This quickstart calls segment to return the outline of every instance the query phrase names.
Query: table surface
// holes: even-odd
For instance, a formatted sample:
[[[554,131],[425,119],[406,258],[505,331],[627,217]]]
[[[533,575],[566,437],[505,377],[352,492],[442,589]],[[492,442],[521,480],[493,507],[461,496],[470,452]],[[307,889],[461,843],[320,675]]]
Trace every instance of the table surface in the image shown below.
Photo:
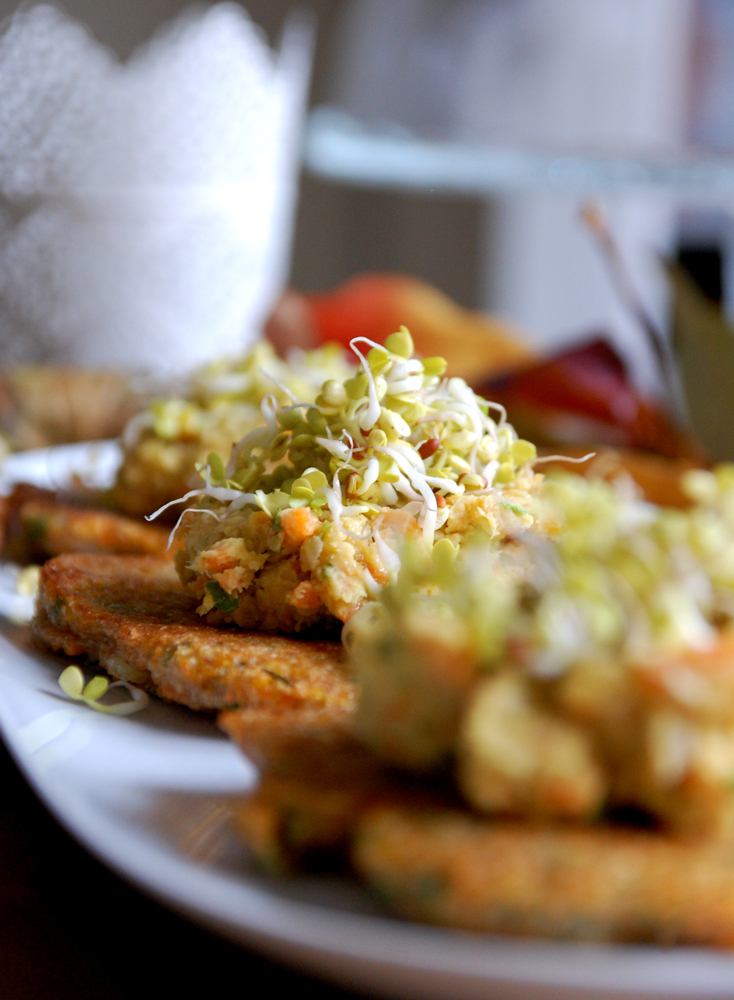
[[[89,855],[58,824],[37,798],[0,742],[0,787],[3,793],[0,816],[0,990],[3,1000],[121,1000],[160,989],[165,996],[203,996],[234,981],[246,988],[264,980],[271,995],[317,996],[322,1000],[354,1000],[355,995],[304,977],[218,938],[173,913],[128,885]],[[146,967],[151,956],[160,959],[151,974]]]

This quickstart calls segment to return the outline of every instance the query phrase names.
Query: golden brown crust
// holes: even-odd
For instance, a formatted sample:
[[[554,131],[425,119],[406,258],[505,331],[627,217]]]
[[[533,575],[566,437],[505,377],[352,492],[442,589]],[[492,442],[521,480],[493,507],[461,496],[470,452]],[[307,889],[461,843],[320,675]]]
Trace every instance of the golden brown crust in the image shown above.
[[[453,810],[411,810],[381,805],[366,811],[361,818],[353,848],[353,861],[358,871],[395,911],[411,919],[477,931],[531,934],[578,939],[643,940],[734,946],[734,847],[698,840],[678,840],[660,833],[611,827],[540,826],[484,820]]]
[[[81,505],[64,496],[26,484],[19,484],[9,497],[3,499],[2,519],[3,523],[3,553],[6,558],[22,564],[35,562],[40,563],[51,557],[67,552],[104,552],[128,554],[165,556],[168,540],[168,532],[159,526],[142,523],[109,511]]]
[[[144,684],[164,698],[196,709],[215,710],[234,705],[261,706],[285,706],[305,703],[349,709],[354,703],[355,691],[344,671],[340,643],[305,640],[209,627],[195,612],[195,601],[182,590],[171,561],[152,557],[76,554],[67,554],[51,560],[42,569],[37,613],[31,632],[39,643],[55,649],[71,649],[74,642],[91,658],[98,661],[114,676]]]
[[[240,709],[221,713],[218,722],[261,771],[261,780],[255,792],[240,803],[234,810],[234,825],[255,859],[266,870],[278,873],[296,869],[313,852],[328,852],[333,856],[345,853],[352,828],[360,807],[381,781],[382,769],[351,732],[355,708],[319,708],[309,704],[276,710],[266,708]]]
[[[276,710],[265,708],[243,709],[221,713],[218,721],[260,769],[261,779],[256,791],[234,807],[234,824],[255,860],[267,870],[278,873],[294,871],[316,859],[320,864],[343,865],[360,814],[375,802],[420,806],[454,803],[455,798],[446,799],[445,790],[388,770],[354,735],[354,709],[349,710],[301,705]]]
[[[246,707],[222,711],[218,719],[219,724],[263,773],[320,785],[361,779],[364,774],[379,768],[371,754],[357,739],[353,732],[356,699],[347,704],[336,706],[305,704],[272,707],[268,706]]]

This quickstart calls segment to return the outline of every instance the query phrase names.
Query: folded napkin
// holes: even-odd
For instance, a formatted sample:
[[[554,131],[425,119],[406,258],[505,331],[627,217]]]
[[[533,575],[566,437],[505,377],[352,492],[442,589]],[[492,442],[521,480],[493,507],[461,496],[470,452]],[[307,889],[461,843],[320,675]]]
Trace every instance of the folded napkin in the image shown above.
[[[39,5],[15,14],[0,38],[0,364],[24,361],[80,364],[175,374],[218,354],[237,352],[253,339],[286,277],[297,179],[299,129],[307,86],[313,33],[309,21],[290,20],[279,53],[274,53],[240,6],[223,2],[204,11],[186,12],[123,63],[90,36],[85,28],[52,6]]]

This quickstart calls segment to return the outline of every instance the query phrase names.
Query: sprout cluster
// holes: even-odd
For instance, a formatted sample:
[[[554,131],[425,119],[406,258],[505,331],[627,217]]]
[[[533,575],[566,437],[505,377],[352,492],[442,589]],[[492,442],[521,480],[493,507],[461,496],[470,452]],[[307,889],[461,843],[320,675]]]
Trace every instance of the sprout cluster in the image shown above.
[[[330,513],[336,523],[344,516],[376,515],[385,507],[409,507],[419,520],[428,544],[448,517],[447,500],[469,491],[482,494],[514,482],[523,468],[537,458],[534,445],[519,438],[501,408],[477,396],[461,378],[442,378],[447,364],[442,358],[415,359],[411,334],[404,328],[388,337],[384,347],[360,337],[350,343],[361,364],[356,374],[344,380],[328,379],[312,405],[299,402],[279,408],[271,398],[263,401],[264,426],[245,436],[234,449],[227,466],[217,454],[209,454],[207,466],[200,470],[206,479],[205,489],[192,491],[187,497],[205,494],[230,503],[230,510],[255,503],[273,517],[286,508],[309,506],[314,512]],[[498,420],[489,415],[494,408]]]
[[[360,615],[377,615],[389,629],[405,630],[406,622],[444,621],[468,637],[476,656],[486,667],[512,659],[539,676],[554,677],[578,660],[630,662],[662,650],[710,649],[722,624],[734,620],[734,465],[724,465],[715,470],[690,473],[683,484],[695,503],[688,511],[662,508],[641,501],[625,482],[613,484],[564,472],[546,481],[539,519],[555,526],[552,535],[525,534],[508,547],[487,542],[462,548],[457,555],[437,543],[432,558],[409,548],[402,554],[402,569],[396,582],[384,587],[377,605],[354,616],[357,629]]]
[[[212,423],[223,421],[234,412],[251,410],[250,422],[260,422],[259,406],[267,395],[274,396],[279,405],[290,404],[294,399],[313,400],[326,374],[346,379],[353,369],[346,361],[344,350],[340,345],[330,344],[312,351],[293,350],[284,362],[267,341],[260,341],[243,357],[218,359],[199,370],[193,377],[184,394],[153,401],[147,410],[132,420],[125,434],[128,447],[146,430],[162,441],[196,441],[204,435]]]

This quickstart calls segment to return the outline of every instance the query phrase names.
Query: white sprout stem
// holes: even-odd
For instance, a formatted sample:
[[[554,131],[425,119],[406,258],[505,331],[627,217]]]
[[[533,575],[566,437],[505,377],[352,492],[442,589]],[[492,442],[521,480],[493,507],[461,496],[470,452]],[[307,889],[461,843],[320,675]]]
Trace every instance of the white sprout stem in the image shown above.
[[[492,460],[485,465],[483,469],[482,474],[486,481],[489,487],[492,487],[497,473],[500,467],[500,462],[496,460]]]
[[[149,704],[149,696],[145,691],[125,681],[119,680],[109,684],[108,691],[121,687],[126,689],[132,700],[126,703],[119,703],[112,706],[104,706],[110,714],[121,716],[129,715],[142,710]]]
[[[597,453],[595,452],[591,452],[580,458],[576,457],[557,455],[545,456],[533,459],[529,464],[533,466],[555,461],[560,461],[575,464],[581,464],[595,457]]]
[[[379,484],[382,496],[383,502],[386,506],[395,506],[398,501],[398,495],[391,483],[381,482]]]
[[[468,459],[472,472],[476,474],[477,470],[476,464],[479,442],[477,441],[472,448]]]
[[[339,530],[343,530],[341,519],[341,492],[336,472],[335,474],[333,487],[320,487],[315,493],[323,495],[326,499],[334,524]]]
[[[439,477],[433,477],[426,474],[425,480],[428,484],[439,489],[442,489],[449,493],[461,494],[465,492],[465,488],[460,484],[450,479],[446,479]]]
[[[222,502],[234,501],[243,496],[241,491],[223,487],[213,487],[208,485],[203,488],[192,490],[188,492],[182,497],[168,502],[153,513],[144,517],[148,521],[154,520],[162,513],[170,507],[179,503],[183,503],[196,496],[209,496]],[[207,466],[207,483],[209,480],[209,471]],[[244,494],[244,496],[254,496],[254,494]]]
[[[389,385],[400,381],[406,378],[417,374],[421,375],[423,371],[423,364],[415,358],[410,360],[394,361],[390,368],[384,376]]]
[[[405,505],[402,509],[413,516],[416,517],[421,513],[423,505],[422,498],[417,501],[412,501]]]
[[[289,389],[279,380],[264,368],[260,366],[259,370],[262,375],[277,386],[291,401],[295,406],[307,406],[308,404],[299,401]]]
[[[448,505],[446,505],[437,511],[435,528],[436,530],[440,528],[445,524],[448,519],[450,512]]]
[[[125,448],[130,448],[138,441],[142,431],[155,426],[155,418],[151,412],[146,410],[141,413],[134,416],[129,420],[124,429],[122,435],[122,443]]]
[[[363,343],[367,344],[371,347],[380,350],[386,350],[383,345],[381,345],[367,337],[361,336],[353,338],[350,342],[350,347],[354,352],[356,354],[361,357],[360,352],[353,346],[357,343]]]
[[[373,531],[373,538],[377,551],[378,556],[382,565],[391,581],[394,583],[401,569],[401,562],[399,554],[388,544],[382,535],[380,528],[385,515],[380,515],[376,521]]]
[[[380,414],[380,405],[378,397],[374,378],[370,367],[365,358],[355,345],[357,341],[364,340],[374,346],[379,348],[379,345],[374,344],[365,338],[354,338],[350,343],[350,347],[359,358],[365,374],[368,379],[369,406],[365,410],[364,415],[359,418],[358,425],[361,430],[366,430],[372,427],[378,421]]]
[[[380,584],[375,580],[369,569],[365,565],[362,568],[362,575],[368,595],[373,599],[377,597],[382,589]]]
[[[468,417],[472,425],[472,428],[478,439],[481,439],[484,427],[483,420],[483,415],[476,401],[472,402],[461,401],[456,404],[456,410]]]
[[[334,474],[331,487],[324,486],[318,488],[317,493],[323,495],[326,499],[335,527],[356,541],[365,541],[369,536],[362,537],[349,530],[342,522],[342,514],[350,509],[343,505],[341,497],[341,487],[338,478],[338,469]],[[364,507],[356,507],[353,516],[366,512],[371,508]]]
[[[488,407],[500,413],[499,428],[503,427],[507,422],[507,412],[505,407],[501,404],[488,400],[486,400]]]
[[[266,423],[265,427],[272,435],[276,436],[281,432],[281,428],[278,426],[276,416],[280,409],[277,399],[274,395],[270,394],[264,396],[260,404],[261,413]],[[308,405],[309,404],[297,403],[291,408],[298,409]]]
[[[379,453],[384,454],[394,460],[398,466],[406,475],[411,476],[417,473],[422,476],[425,475],[423,461],[417,453],[411,450],[411,456],[416,456],[421,465],[419,469],[416,463],[404,453],[402,449],[399,449],[395,446],[403,442],[395,442],[388,446],[375,445],[374,450]]]
[[[235,512],[241,509],[245,506],[249,504],[260,506],[259,499],[257,493],[238,493],[238,495],[233,498],[227,510],[227,514]]]
[[[400,453],[393,448],[378,446],[374,450],[393,458],[403,474],[395,485],[396,489],[410,499],[423,499],[423,528],[424,538],[427,544],[432,545],[436,519],[437,505],[435,495],[430,487],[425,474],[412,467]],[[409,479],[413,491],[418,491],[421,496],[412,495],[406,491],[407,482],[405,476]]]
[[[417,501],[422,505],[423,501],[422,495],[414,490],[409,481],[404,475],[400,474],[397,482],[392,484],[397,492],[401,493],[410,500]]]
[[[403,379],[392,381],[388,381],[387,395],[395,395],[407,392],[412,392],[421,391],[423,386],[423,380],[421,375],[412,375]]]
[[[366,468],[363,475],[363,487],[358,491],[357,495],[364,495],[378,479],[379,471],[379,462],[374,456],[368,460]]]
[[[344,505],[342,512],[344,516],[351,517],[369,513],[374,508],[370,505],[364,504],[356,504],[354,505]],[[344,528],[344,530],[354,538],[360,540],[364,540],[369,536],[369,532],[364,536],[360,536],[350,532],[349,529]]]
[[[170,549],[177,531],[185,514],[189,512],[194,513],[202,513],[210,515],[219,521],[221,517],[212,511],[205,508],[186,508],[180,515],[175,525],[169,535],[166,550]]]
[[[423,496],[424,503],[423,522],[423,533],[426,544],[431,548],[433,544],[436,523],[437,507],[435,495],[425,480],[417,476],[412,484],[420,491]]]
[[[240,458],[245,452],[250,451],[255,447],[268,448],[281,431],[274,418],[268,412],[266,407],[262,404],[261,411],[267,422],[264,426],[256,427],[237,442],[233,448],[226,469],[228,479],[233,476]]]
[[[344,442],[340,441],[331,440],[319,437],[316,437],[314,440],[327,451],[338,458],[343,459],[347,459],[350,449]]]
[[[423,476],[425,473],[425,464],[423,459],[414,447],[407,442],[402,440],[398,440],[390,443],[387,447],[402,456],[405,461],[417,472]],[[395,458],[395,455],[390,456]]]
[[[417,424],[436,422],[455,422],[461,429],[465,429],[466,419],[466,414],[462,413],[457,410],[440,410],[432,411],[419,418],[414,422]]]

